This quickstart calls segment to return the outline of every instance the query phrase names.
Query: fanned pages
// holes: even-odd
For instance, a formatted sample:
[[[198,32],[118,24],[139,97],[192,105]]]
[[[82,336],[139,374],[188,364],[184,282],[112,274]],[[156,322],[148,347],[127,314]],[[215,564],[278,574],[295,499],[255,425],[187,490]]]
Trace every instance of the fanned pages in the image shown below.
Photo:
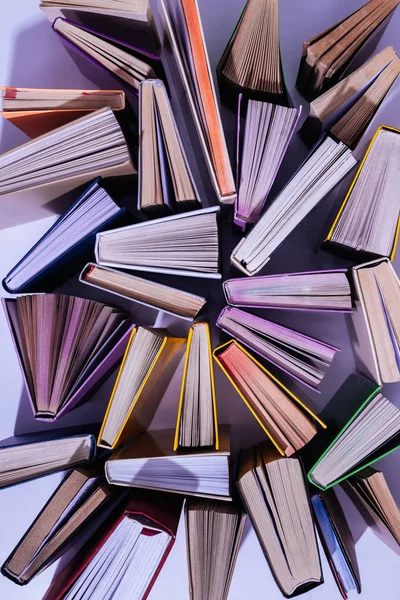
[[[115,16],[122,16],[126,18],[131,18],[138,21],[145,21],[151,18],[151,13],[148,0],[42,0],[39,6],[43,9],[54,7],[60,10],[68,8],[79,10],[83,10],[97,14],[103,14],[110,17]],[[47,14],[46,10],[43,11]]]
[[[332,86],[338,79],[351,60],[364,43],[380,30],[384,21],[398,5],[399,0],[371,0],[349,16],[303,44],[303,56],[298,74],[297,85],[298,89],[307,99],[311,100]]]
[[[191,600],[227,600],[231,581],[244,529],[246,516],[238,507],[232,504],[202,500],[188,500],[185,506],[185,519],[189,584],[190,596]]]
[[[84,268],[79,281],[114,294],[157,309],[188,320],[193,320],[206,303],[206,299],[191,293],[116,270],[91,263]]]
[[[130,226],[121,228],[98,234],[95,249],[97,262],[101,265],[134,270],[198,277],[221,278],[219,271],[219,241],[217,221],[218,207],[214,207],[145,222]]]
[[[307,490],[300,461],[296,458],[280,458],[277,451],[266,445],[250,449],[243,454],[240,463],[238,482],[238,487],[264,553],[279,587],[284,595],[289,597],[307,590],[322,583],[322,575],[318,550]]]
[[[109,374],[121,359],[131,323],[126,314],[117,309],[102,303],[73,296],[53,294],[22,295],[14,299],[3,300],[11,331],[36,418],[51,420],[72,409],[79,401],[83,400],[94,387]]]
[[[244,137],[242,145],[239,149],[240,173],[237,200],[235,206],[235,222],[243,226],[257,221],[260,215],[294,132],[302,109],[289,108],[249,99],[245,118]],[[239,99],[239,112],[241,104]]]
[[[277,197],[268,207],[261,218],[247,236],[241,240],[232,253],[231,258],[232,263],[247,275],[254,275],[268,262],[272,254],[310,212],[340,181],[355,165],[356,161],[351,152],[343,143],[338,143],[327,137],[309,156],[297,172]]]
[[[219,450],[204,448],[185,452],[181,451],[172,451],[175,433],[173,429],[167,430],[147,431],[113,455],[106,463],[105,470],[108,482],[115,485],[144,488],[195,496],[199,496],[230,501],[230,483],[229,464],[230,450],[229,427],[220,426],[220,439]]]
[[[164,84],[161,80],[149,80],[141,83],[139,91],[140,133],[139,160],[139,209],[165,212],[174,208],[173,206],[192,208],[198,204],[197,194],[177,128]]]
[[[317,422],[325,429],[325,424],[303,403],[258,362],[239,344],[233,340],[214,350],[214,357],[231,383],[272,442],[281,454],[289,456],[301,448],[313,438],[317,431],[313,421]]]
[[[187,448],[213,446],[218,450],[219,442],[214,377],[211,349],[209,324],[200,322],[193,324],[189,332],[180,397],[174,446],[175,451],[178,447]]]
[[[185,339],[169,337],[161,332],[138,327],[131,334],[103,422],[99,435],[98,445],[107,449],[113,448],[145,430],[150,423],[183,354]]]
[[[313,389],[317,388],[334,357],[337,349],[327,344],[283,326],[230,306],[223,309],[217,320],[217,326],[294,378]]]
[[[239,307],[264,308],[299,309],[321,311],[333,311],[342,312],[351,311],[352,307],[350,284],[345,270],[323,271],[281,274],[246,278],[238,278],[225,281],[223,285],[227,302],[231,305]]]
[[[360,253],[366,253],[370,255],[393,257],[396,247],[400,203],[398,195],[398,190],[400,183],[400,131],[383,125],[377,131],[374,136],[327,237],[327,248],[338,252],[355,256],[359,259]]]

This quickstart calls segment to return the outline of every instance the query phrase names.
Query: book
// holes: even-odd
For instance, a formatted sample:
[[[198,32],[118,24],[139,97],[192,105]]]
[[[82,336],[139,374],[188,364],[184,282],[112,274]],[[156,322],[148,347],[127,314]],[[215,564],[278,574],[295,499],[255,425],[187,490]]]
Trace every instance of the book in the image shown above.
[[[64,479],[50,498],[6,560],[2,567],[1,573],[19,585],[25,585],[36,575],[49,566],[68,550],[70,546],[90,523],[96,517],[115,499],[116,491],[105,483],[103,464],[73,469]]]
[[[241,398],[281,455],[290,456],[311,440],[317,432],[316,422],[323,428],[327,426],[307,406],[264,367],[235,340],[231,340],[214,350],[214,358]]]
[[[276,250],[310,212],[341,180],[355,165],[356,161],[351,152],[342,142],[336,142],[327,136],[309,155],[303,164],[269,206],[249,233],[240,241],[231,254],[231,263],[247,275],[253,275],[262,269]]]
[[[353,315],[352,321],[354,333],[352,346],[356,359],[357,369],[362,373],[380,385],[387,383],[400,381],[400,324],[398,316],[398,306],[400,299],[400,283],[391,262],[387,259],[380,259],[359,265],[352,268],[356,297],[356,310]]]
[[[400,545],[400,511],[392,494],[385,478],[384,473],[371,467],[367,467],[348,479],[349,484],[363,504],[377,526],[375,529],[380,532],[382,537],[391,537],[397,545]]]
[[[215,191],[220,202],[226,204],[232,204],[236,195],[235,184],[227,148],[210,66],[200,14],[196,0],[180,0],[174,4],[169,0],[160,0],[159,5],[165,44],[167,45],[174,72],[178,74],[185,91],[189,105],[193,125],[198,137]]]
[[[298,89],[308,100],[312,100],[334,84],[340,77],[351,60],[360,49],[372,36],[376,36],[398,4],[398,0],[371,0],[349,16],[310,39],[303,44],[303,52],[296,85]]]
[[[2,86],[0,103],[1,109],[0,115],[12,123],[27,135],[32,138],[48,133],[52,130],[99,109],[109,107],[114,111],[122,111],[125,107],[125,93],[120,90],[89,90],[67,89],[41,89],[12,87]]]
[[[243,136],[241,136],[241,109],[243,102],[241,93],[238,102],[237,160],[239,175],[237,183],[237,195],[234,218],[235,223],[243,228],[257,221],[266,202],[270,191],[297,125],[301,112],[301,108],[290,108],[256,100],[248,100],[246,111]]]
[[[312,465],[308,473],[308,481],[321,490],[328,489],[341,482],[395,450],[400,446],[400,410],[382,395],[380,387],[358,373],[349,377],[335,394],[321,414],[328,427],[305,448],[309,453],[309,460]]]
[[[230,450],[229,427],[221,426],[219,432],[220,438],[219,449],[200,448],[195,451],[172,450],[173,446],[175,433],[174,429],[151,431],[147,431],[115,453],[106,461],[105,470],[107,480],[110,484],[123,486],[144,488],[193,496],[207,497],[213,499],[230,501],[230,479],[229,466]]]
[[[386,256],[393,259],[396,249],[398,234],[399,220],[397,198],[397,183],[399,175],[399,166],[400,130],[385,126],[381,126],[376,131],[371,141],[350,187],[328,234],[323,247],[328,250],[354,259],[358,262],[366,257]]]
[[[49,474],[90,462],[95,456],[96,447],[94,436],[90,433],[77,433],[73,430],[54,430],[11,437],[0,441],[0,489]],[[92,429],[88,425],[87,430]]]
[[[79,280],[83,283],[112,293],[119,297],[125,298],[181,318],[192,321],[202,309],[206,303],[206,299],[202,297],[174,287],[158,283],[107,267],[101,266],[94,263],[89,263],[84,267]]]
[[[104,188],[101,179],[97,179],[89,185],[72,205],[50,228],[12,269],[3,280],[3,287],[11,294],[40,291],[45,292],[51,291],[69,279],[77,271],[77,264],[87,254],[91,255],[97,231],[111,227],[124,219],[127,211],[115,202]]]
[[[151,214],[158,213],[168,213],[175,208],[196,208],[199,204],[198,196],[186,156],[179,134],[165,87],[162,81],[150,79],[141,83],[139,90],[139,130],[140,134],[139,155],[139,186],[138,209],[147,211]]]
[[[304,125],[303,138],[311,142],[322,133],[329,130],[334,138],[345,143],[349,148],[354,149],[383,100],[390,90],[400,72],[400,61],[392,47],[389,46],[379,52],[364,64],[310,103],[310,115]]]
[[[180,448],[195,448],[209,446],[214,446],[218,451],[219,445],[218,425],[214,376],[211,345],[210,330],[208,323],[198,322],[191,326],[188,337],[177,418],[174,446],[174,450]]]
[[[152,220],[104,232],[97,235],[95,248],[96,262],[102,266],[107,266],[125,269],[169,274],[174,275],[220,279],[221,275],[219,271],[219,236],[217,220],[220,207],[212,207]]]
[[[278,274],[248,278],[238,278],[227,280],[223,283],[223,287],[226,300],[230,305],[237,307],[284,309],[344,312],[351,312],[352,306],[350,283],[345,269]]]
[[[175,542],[182,502],[178,497],[173,497],[158,493],[133,490],[123,505],[118,507],[101,527],[55,578],[44,596],[44,600],[79,600],[90,596],[100,598],[129,598],[133,600],[146,600]]]
[[[243,534],[246,521],[246,516],[238,506],[216,501],[192,499],[185,502],[185,522],[190,600],[227,600],[232,577]]]
[[[279,0],[247,0],[240,18],[217,66],[217,72],[221,91],[221,95],[228,104],[237,99],[238,93],[242,93],[247,97],[258,100],[267,100],[276,104],[285,104],[289,101],[285,85],[280,53],[279,24]]]
[[[278,586],[286,598],[306,591],[322,583],[323,579],[318,549],[306,484],[301,464],[298,458],[281,457],[275,448],[267,444],[251,448],[241,455],[238,478],[238,487],[261,546]]]
[[[35,418],[39,420],[52,421],[74,408],[78,403],[87,399],[115,368],[122,357],[132,328],[131,319],[122,311],[102,303],[73,296],[58,294],[22,295],[14,299],[9,298],[2,301],[22,373]]]
[[[343,511],[333,489],[312,496],[311,500],[321,543],[324,549],[329,565],[342,597],[347,600],[349,592],[354,590],[361,594],[361,585],[354,540],[353,539]]]
[[[149,425],[167,388],[183,354],[185,339],[171,337],[160,331],[139,327],[132,331],[125,352],[103,421],[98,439],[98,446],[108,449],[112,449],[145,430]]]
[[[218,327],[273,364],[298,381],[316,391],[336,353],[338,349],[325,343],[273,322],[230,306],[226,306],[219,315],[216,323]]]

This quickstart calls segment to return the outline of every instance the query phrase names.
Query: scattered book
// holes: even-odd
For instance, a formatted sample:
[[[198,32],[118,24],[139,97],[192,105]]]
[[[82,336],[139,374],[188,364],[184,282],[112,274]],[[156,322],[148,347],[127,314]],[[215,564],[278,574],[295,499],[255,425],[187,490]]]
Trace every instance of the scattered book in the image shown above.
[[[249,224],[255,223],[259,218],[297,125],[301,112],[301,106],[296,109],[253,100],[248,100],[244,128],[243,141],[241,141],[241,116],[242,94],[239,95],[238,110],[237,160],[240,173],[237,185],[238,191],[235,206],[234,222],[244,228]]]
[[[216,322],[217,326],[252,350],[256,352],[289,375],[315,391],[324,376],[338,349],[332,346],[283,326],[230,306],[226,306],[221,312]]]
[[[353,375],[348,378],[328,404],[321,415],[327,424],[327,429],[316,438],[314,448],[312,441],[307,448],[313,455],[319,457],[307,474],[310,482],[323,491],[343,481],[396,449],[400,446],[400,410],[382,395],[378,386],[361,375]]]
[[[182,502],[177,497],[171,498],[159,493],[141,492],[134,490],[122,507],[118,507],[102,526],[53,580],[43,600],[83,600],[89,597],[93,599],[128,598],[132,600],[146,600],[175,542]]]
[[[324,247],[328,250],[353,258],[359,262],[361,256],[385,256],[393,258],[396,250],[399,218],[399,204],[397,190],[400,183],[400,131],[386,126],[380,126],[374,135],[340,209],[325,241]]]
[[[80,277],[81,282],[106,291],[122,297],[188,320],[193,320],[206,304],[206,298],[169,286],[161,284],[113,269],[101,266],[90,262],[83,270]]]
[[[45,291],[51,291],[69,279],[77,271],[77,263],[87,254],[91,255],[97,232],[114,225],[125,216],[126,210],[117,205],[104,188],[101,179],[97,178],[79,197],[73,204],[38,241],[6,276],[3,281],[3,286],[8,292],[13,294],[26,292]]]
[[[74,408],[78,403],[87,399],[107,377],[121,360],[132,327],[130,318],[120,310],[102,303],[77,297],[58,294],[22,295],[14,299],[8,298],[2,300],[6,316],[35,418],[46,421],[52,421]]]
[[[70,545],[92,520],[108,506],[115,496],[115,490],[105,483],[103,464],[100,468],[96,466],[76,469],[69,473],[56,490],[2,566],[2,574],[9,578],[19,585],[27,584],[33,577],[46,568],[69,549]]]
[[[192,325],[189,331],[180,396],[174,444],[174,450],[180,448],[194,448],[208,446],[214,446],[218,450],[219,442],[214,375],[212,356],[210,332],[208,323],[199,322]]]
[[[152,419],[183,354],[185,339],[170,337],[159,331],[139,327],[132,331],[122,362],[98,438],[98,446],[108,449],[112,449],[145,430],[149,426]]]
[[[199,204],[198,196],[185,153],[176,125],[172,110],[163,81],[150,79],[141,83],[139,90],[139,126],[140,130],[139,157],[139,188],[138,209],[145,210],[152,214],[172,211],[175,206],[181,208],[196,208]]]
[[[289,101],[285,86],[280,53],[279,26],[279,0],[248,0],[240,18],[219,62],[217,69],[222,96],[229,102],[229,97],[235,101],[239,92],[248,97],[260,100],[264,99],[276,103],[285,104]]]
[[[350,286],[346,270],[329,270],[323,271],[281,274],[246,278],[238,278],[227,280],[222,284],[228,304],[238,307],[287,309],[343,312],[352,311],[352,302]]]
[[[117,452],[112,455],[105,465],[106,476],[109,484],[152,489],[194,496],[199,496],[230,501],[230,481],[229,466],[230,450],[229,427],[220,426],[220,437],[219,450],[205,448],[187,452],[172,450],[175,432],[173,429],[167,430],[147,431]]]
[[[364,505],[375,522],[384,535],[388,533],[393,538],[397,545],[400,545],[400,512],[383,473],[371,467],[367,467],[348,480],[348,482]]]
[[[56,472],[72,468],[90,461],[94,458],[96,448],[94,435],[90,434],[72,434],[64,429],[16,436],[0,441],[0,488],[9,486]]]
[[[197,133],[212,181],[220,203],[232,204],[236,195],[235,184],[227,148],[210,66],[197,0],[180,0],[176,3],[169,0],[160,0],[160,12],[165,35],[164,43],[168,46],[174,65],[174,70],[179,76],[183,85],[191,111],[194,127]]]
[[[386,19],[398,5],[398,0],[371,0],[350,15],[304,43],[303,48],[303,53],[296,85],[299,91],[310,101],[337,82],[350,62],[366,41],[370,39],[380,31]]]
[[[310,441],[317,432],[314,422],[326,429],[326,426],[306,405],[256,360],[236,341],[232,340],[214,350],[214,358],[257,421],[261,426],[281,455],[290,456]]]
[[[329,565],[342,597],[347,600],[349,592],[355,590],[361,594],[361,585],[354,540],[353,539],[344,514],[336,496],[334,490],[328,490],[319,494],[313,495],[311,499],[317,526],[321,542],[325,552]]]
[[[191,600],[223,600],[227,599],[247,516],[235,505],[217,501],[199,500],[188,500],[185,505],[185,522],[187,545],[187,554],[190,596]]]
[[[123,91],[117,90],[89,90],[67,89],[46,89],[1,87],[1,98],[0,102],[1,110],[0,115],[12,123],[27,135],[32,138],[48,133],[52,130],[99,109],[109,107],[114,111],[122,111],[125,107],[125,95]]]
[[[253,275],[265,266],[274,252],[310,212],[341,180],[355,165],[356,161],[351,152],[344,144],[327,137],[311,153],[303,164],[263,214],[247,236],[243,238],[234,249],[231,255],[231,263],[247,275]]]
[[[220,279],[221,275],[219,271],[219,235],[217,221],[219,207],[213,207],[187,213],[182,213],[97,234],[95,251],[97,263],[101,265],[131,270],[162,273],[174,275]]]
[[[400,381],[400,321],[399,317],[400,283],[391,262],[387,259],[379,259],[374,261],[353,267],[353,276],[357,300],[352,322],[356,334],[353,338],[352,345],[357,362],[357,369],[362,373],[380,385],[387,383]]]
[[[333,87],[310,103],[310,114],[302,129],[303,138],[311,142],[315,141],[321,133],[329,130],[334,137],[354,149],[383,100],[396,80],[400,72],[400,60],[396,55],[394,49],[390,46],[381,51],[355,71],[340,81]]]
[[[282,458],[272,446],[265,444],[264,446],[254,447],[243,453],[240,462],[238,481],[239,490],[250,517],[263,551],[278,585],[284,595],[289,597],[315,587],[323,582],[320,560],[308,494],[301,464],[298,458]]]

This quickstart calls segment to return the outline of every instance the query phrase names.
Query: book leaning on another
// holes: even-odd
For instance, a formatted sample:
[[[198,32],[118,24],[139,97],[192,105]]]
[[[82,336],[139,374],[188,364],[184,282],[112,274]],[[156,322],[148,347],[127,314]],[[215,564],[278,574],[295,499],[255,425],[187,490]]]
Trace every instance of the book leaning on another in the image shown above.
[[[320,560],[306,483],[299,458],[283,458],[268,442],[266,444],[246,450],[241,456],[238,479],[238,487],[265,556],[277,583],[283,594],[288,597],[307,591],[323,582]]]
[[[112,455],[105,465],[105,471],[108,483],[115,485],[152,489],[179,494],[231,501],[230,490],[230,470],[229,466],[230,456],[229,426],[220,426],[220,441],[218,450],[207,448],[173,451],[175,431],[171,429],[167,430],[147,431]]]
[[[141,326],[132,331],[110,399],[98,438],[98,446],[108,449],[112,449],[145,430],[149,425],[167,388],[183,354],[186,339],[170,337],[161,331],[145,329]]]

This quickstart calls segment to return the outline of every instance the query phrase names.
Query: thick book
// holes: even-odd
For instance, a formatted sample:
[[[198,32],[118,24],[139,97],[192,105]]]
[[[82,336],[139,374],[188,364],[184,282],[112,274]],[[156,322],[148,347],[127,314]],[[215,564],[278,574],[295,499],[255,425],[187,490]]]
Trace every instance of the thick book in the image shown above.
[[[358,262],[380,256],[388,257],[393,260],[396,250],[400,223],[398,205],[396,200],[399,176],[400,156],[400,130],[382,124],[376,131],[371,141],[328,234],[323,245],[324,249],[354,260]]]
[[[43,600],[75,600],[86,598],[88,594],[100,593],[102,598],[129,598],[133,600],[146,600],[175,542],[183,501],[177,497],[141,490],[133,490],[124,504],[116,509],[103,525],[90,539],[80,551],[55,578],[46,593]]]
[[[221,312],[217,319],[216,325],[243,344],[298,381],[316,391],[335,355],[339,348],[330,345],[286,327],[230,306],[226,306]]]
[[[268,443],[247,450],[241,455],[238,477],[238,488],[272,573],[284,597],[291,597],[307,591],[321,584],[323,579],[309,496],[301,462],[298,458],[281,457],[275,448]]]
[[[48,133],[52,130],[99,109],[109,107],[114,111],[122,111],[125,107],[125,93],[120,90],[90,90],[68,89],[43,89],[12,87],[0,87],[1,93],[0,105],[1,109],[0,115],[12,123],[27,135],[32,138]]]
[[[17,294],[29,292],[47,292],[52,291],[66,281],[79,270],[82,261],[93,256],[93,246],[98,232],[122,223],[127,219],[126,209],[121,207],[115,202],[104,188],[101,178],[97,179],[89,185],[72,205],[50,228],[12,269],[3,280],[3,286],[10,294]]]
[[[302,400],[293,393],[260,363],[235,340],[231,340],[215,349],[213,354],[214,358],[238,394],[264,431],[281,455],[289,456],[309,442],[317,433],[316,423],[326,430],[326,425],[316,414],[312,412]]]
[[[179,402],[174,443],[174,449],[183,448],[214,447],[218,451],[219,445],[218,423],[215,386],[211,344],[210,329],[207,322],[197,322],[191,326],[189,332]]]
[[[92,461],[96,453],[95,437],[90,431],[95,428],[89,425],[84,427],[54,430],[16,436],[0,441],[0,488],[11,486],[52,473],[76,467]]]
[[[239,93],[237,123],[237,146],[236,150],[237,162],[237,197],[235,202],[234,223],[245,229],[247,225],[255,223],[260,216],[291,140],[295,132],[301,113],[302,107],[296,108],[290,108],[256,100],[243,100],[242,94]],[[242,128],[241,112],[245,112],[244,127]]]
[[[98,439],[98,446],[108,449],[112,449],[141,433],[149,426],[153,417],[183,355],[186,339],[167,336],[165,332],[138,327],[132,331],[125,352],[102,424]]]
[[[14,299],[2,298],[2,303],[35,419],[45,421],[54,421],[90,397],[111,373],[121,360],[133,326],[128,315],[120,310],[96,301],[58,294],[22,295]]]
[[[352,312],[352,301],[350,284],[346,268],[329,270],[287,273],[262,276],[257,276],[250,278],[235,278],[224,281],[223,288],[226,300],[229,305],[237,307],[271,309],[324,311],[331,312]]]
[[[190,600],[227,600],[231,582],[246,522],[246,515],[236,503],[229,504],[222,502],[199,499],[195,500],[191,499],[185,502],[185,524]]]
[[[361,583],[354,541],[343,511],[333,489],[311,496],[311,501],[320,538],[327,559],[340,593],[345,600],[347,600],[349,592],[354,590],[361,594]]]
[[[232,264],[247,275],[253,275],[260,271],[267,263],[272,255],[285,240],[303,220],[343,178],[357,163],[351,152],[342,142],[337,142],[327,136],[314,149],[283,189],[267,208],[250,232],[237,244],[231,255]]]
[[[373,37],[377,37],[382,30],[387,20],[398,4],[398,0],[371,0],[347,17],[310,39],[304,42],[302,56],[296,84],[298,89],[308,100],[312,100],[336,83],[356,53]]]
[[[219,207],[211,207],[194,211],[164,217],[100,233],[96,237],[95,254],[97,263],[101,265],[123,269],[159,273],[182,276],[221,279],[218,221]]]
[[[160,79],[149,79],[141,83],[139,89],[139,156],[138,175],[139,182],[138,209],[145,211],[150,215],[165,214],[180,209],[192,209],[201,206],[200,201],[176,124],[165,86]]]
[[[186,320],[192,321],[203,308],[206,303],[206,299],[186,291],[162,284],[114,269],[93,263],[89,263],[85,266],[80,275],[79,281],[95,288],[109,292],[117,296],[158,310]]]
[[[349,377],[339,389],[320,415],[329,427],[305,447],[304,459],[311,467],[308,472],[308,481],[323,491],[343,481],[397,449],[400,445],[400,410],[382,395],[380,387],[361,375],[355,374]]]
[[[112,455],[105,465],[105,471],[108,483],[115,485],[151,489],[179,494],[231,501],[230,488],[230,435],[229,426],[220,426],[219,435],[219,449],[202,448],[172,451],[175,433],[174,429],[147,431]]]
[[[71,545],[86,529],[94,519],[100,518],[102,512],[113,503],[118,495],[118,490],[106,484],[104,474],[104,464],[96,465],[75,469],[68,474],[57,488],[4,563],[1,569],[1,573],[19,585],[25,585],[35,576],[49,566],[69,549]]]
[[[286,106],[290,101],[284,79],[280,51],[279,16],[279,0],[248,0],[230,39],[217,66],[217,72],[222,100],[231,107],[237,100],[238,94],[242,93],[247,98],[266,101]]]

